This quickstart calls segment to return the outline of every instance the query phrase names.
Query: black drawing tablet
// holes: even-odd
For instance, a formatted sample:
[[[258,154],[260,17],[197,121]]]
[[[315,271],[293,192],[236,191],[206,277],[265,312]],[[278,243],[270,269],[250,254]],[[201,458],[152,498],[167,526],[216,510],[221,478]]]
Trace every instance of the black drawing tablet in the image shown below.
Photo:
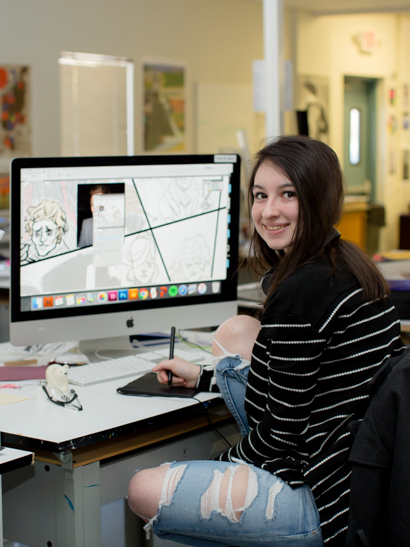
[[[177,387],[160,384],[157,379],[157,374],[150,372],[143,376],[129,383],[123,387],[117,389],[118,393],[126,395],[151,396],[158,396],[192,398],[198,393],[198,390],[194,388]]]

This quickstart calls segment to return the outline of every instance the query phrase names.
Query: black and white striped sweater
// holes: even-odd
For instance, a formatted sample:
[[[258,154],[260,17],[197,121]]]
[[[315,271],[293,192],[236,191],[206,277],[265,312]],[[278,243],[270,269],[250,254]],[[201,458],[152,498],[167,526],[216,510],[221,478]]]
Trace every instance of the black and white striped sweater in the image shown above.
[[[325,545],[331,546],[344,545],[349,501],[350,465],[347,461],[352,441],[347,425],[352,419],[361,419],[368,404],[368,382],[390,355],[397,355],[405,349],[400,337],[400,324],[396,310],[387,299],[381,302],[363,302],[362,290],[350,273],[338,270],[337,274],[329,278],[330,264],[324,257],[303,266],[281,284],[271,297],[263,313],[260,332],[254,347],[248,381],[245,404],[251,432],[236,445],[220,456],[221,460],[241,459],[276,474],[293,487],[307,483],[311,488],[318,508]],[[204,371],[200,384],[202,390],[210,378]]]

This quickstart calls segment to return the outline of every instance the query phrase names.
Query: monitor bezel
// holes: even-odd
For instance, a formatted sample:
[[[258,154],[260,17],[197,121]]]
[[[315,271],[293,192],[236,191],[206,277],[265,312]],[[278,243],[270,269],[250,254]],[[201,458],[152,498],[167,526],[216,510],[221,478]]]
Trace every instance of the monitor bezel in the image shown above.
[[[137,306],[131,301],[103,306],[89,306],[80,308],[82,316],[102,316],[112,313],[128,314],[146,310],[158,310],[170,308],[183,308],[207,304],[234,303],[237,299],[237,277],[239,258],[238,252],[239,246],[240,168],[240,156],[236,154],[185,154],[181,155],[120,156],[72,157],[16,158],[11,162],[10,209],[10,255],[11,276],[10,291],[10,337],[13,342],[13,325],[36,322],[47,325],[47,321],[55,319],[74,318],[80,314],[78,308],[71,308],[24,311],[20,309],[21,298],[20,293],[20,251],[21,229],[21,180],[20,173],[22,169],[107,166],[115,166],[183,164],[229,163],[233,165],[233,171],[231,177],[230,212],[230,259],[226,280],[221,280],[221,293],[200,295],[171,299],[139,301]]]

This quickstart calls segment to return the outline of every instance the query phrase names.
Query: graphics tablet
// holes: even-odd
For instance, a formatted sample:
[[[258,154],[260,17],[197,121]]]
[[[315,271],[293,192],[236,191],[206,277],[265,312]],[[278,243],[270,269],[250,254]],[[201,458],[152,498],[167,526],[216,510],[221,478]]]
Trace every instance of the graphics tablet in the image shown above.
[[[117,389],[118,393],[126,395],[151,396],[158,396],[192,398],[198,393],[198,390],[194,388],[189,388],[169,386],[158,383],[157,374],[149,372],[143,376],[129,383],[123,387]]]

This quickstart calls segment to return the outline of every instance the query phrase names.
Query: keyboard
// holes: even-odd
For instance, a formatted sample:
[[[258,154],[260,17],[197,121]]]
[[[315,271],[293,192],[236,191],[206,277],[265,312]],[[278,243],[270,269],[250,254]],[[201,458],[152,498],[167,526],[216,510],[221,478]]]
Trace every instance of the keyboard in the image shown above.
[[[83,386],[87,386],[123,378],[141,375],[151,371],[155,364],[168,357],[169,351],[168,347],[154,352],[147,352],[103,361],[80,366],[70,367],[69,374],[69,382],[74,385]],[[189,361],[196,363],[207,364],[211,362],[211,356],[203,351],[187,350],[176,348],[174,354]]]
[[[137,376],[151,371],[156,362],[150,361],[137,356],[137,355],[128,356],[80,366],[70,367],[69,374],[69,383],[80,386],[86,386],[128,377]]]

